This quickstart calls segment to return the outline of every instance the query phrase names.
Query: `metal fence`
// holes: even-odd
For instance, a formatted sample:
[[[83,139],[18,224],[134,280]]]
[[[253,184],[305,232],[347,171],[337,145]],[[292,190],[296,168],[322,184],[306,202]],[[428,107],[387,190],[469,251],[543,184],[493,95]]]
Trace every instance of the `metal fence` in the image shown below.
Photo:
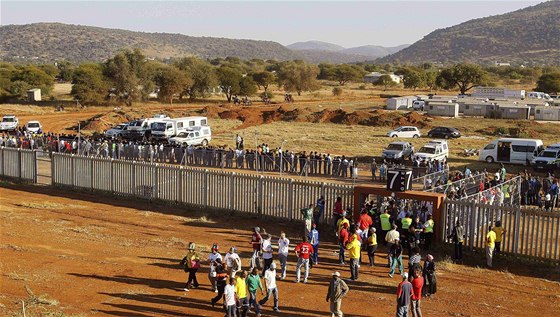
[[[451,183],[445,181],[445,183],[441,185],[426,189],[425,191],[439,193],[448,194],[449,191],[453,191],[458,192],[462,187],[468,196],[478,193],[479,186],[480,182],[485,180],[487,176],[483,173],[479,173],[481,174],[472,175],[456,181]]]
[[[427,189],[431,188],[437,184],[439,182],[443,183],[447,183],[447,181],[449,177],[449,169],[444,169],[444,170],[436,172],[413,178],[412,182],[416,184],[421,184],[423,189]]]
[[[15,148],[0,147],[0,176],[8,177],[37,183],[37,156],[35,151]]]
[[[522,179],[520,175],[513,178],[504,182],[498,184],[483,191],[480,191],[471,195],[470,195],[464,199],[483,203],[491,205],[514,205],[518,206],[521,205],[521,196],[520,192]]]
[[[543,259],[555,261],[560,261],[559,247],[560,225],[560,208],[553,211],[543,211],[542,209],[509,205],[496,206],[468,201],[454,201],[448,200],[444,209],[445,214],[442,218],[444,222],[444,240],[448,241],[448,237],[452,232],[456,220],[460,220],[464,227],[466,238],[464,245],[471,250],[485,248],[485,241],[489,226],[497,221],[501,221],[504,232],[501,248],[504,253],[519,256],[525,256],[538,259]]]
[[[251,213],[288,219],[302,219],[299,210],[315,202],[322,194],[326,200],[325,211],[321,221],[331,221],[335,198],[341,196],[343,205],[351,206],[353,197],[353,186],[347,185],[295,180],[284,178],[245,174],[238,174],[234,172],[213,171],[161,164],[100,158],[53,153],[52,160],[52,184],[109,192],[115,195],[139,197],[149,199],[157,199],[209,208],[214,208]]]

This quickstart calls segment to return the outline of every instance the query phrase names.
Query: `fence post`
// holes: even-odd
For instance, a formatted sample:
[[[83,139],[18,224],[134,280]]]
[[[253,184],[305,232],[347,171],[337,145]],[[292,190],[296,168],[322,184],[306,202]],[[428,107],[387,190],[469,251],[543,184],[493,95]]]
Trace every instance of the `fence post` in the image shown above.
[[[203,191],[204,202],[204,206],[207,208],[209,205],[209,171],[210,170],[206,169],[204,171],[204,184],[203,188],[204,192]]]
[[[235,189],[235,181],[236,173],[234,172],[233,171],[230,175],[230,184],[229,203],[229,208],[232,212],[234,209]]]
[[[471,202],[470,211],[469,215],[470,213],[469,243],[469,250],[473,252],[474,246],[474,242],[475,236],[474,238],[476,226],[476,222],[475,218],[477,214],[475,211],[476,209],[476,203],[477,202],[473,201]]]
[[[75,183],[74,179],[75,177],[74,158],[74,154],[71,154],[71,186],[74,187],[75,187]]]
[[[33,183],[38,183],[38,163],[37,156],[38,158],[37,150],[33,150],[33,157],[34,163],[33,161],[34,168],[33,179]]]
[[[292,179],[289,180],[288,200],[288,217],[289,221],[292,221],[293,219],[293,206],[294,186],[294,180]]]
[[[110,188],[111,194],[115,195],[114,184],[114,160],[115,159],[111,158],[110,179]]]
[[[513,247],[513,252],[516,256],[518,253],[519,233],[520,228],[519,227],[520,223],[521,211],[521,206],[516,206],[515,208],[514,229],[514,233],[513,238],[514,236]]]
[[[54,186],[55,184],[55,178],[57,175],[57,173],[55,169],[55,160],[57,156],[53,153],[51,156],[51,186]]]
[[[258,215],[262,215],[263,211],[263,195],[264,189],[263,191],[264,183],[264,176],[262,175],[261,174],[258,181],[257,196],[257,213]]]
[[[90,157],[89,159],[90,163],[90,189],[93,193],[94,187],[94,162],[93,158]]]
[[[182,202],[182,195],[181,197],[182,191],[182,174],[183,167],[181,166],[179,166],[176,171],[176,186],[177,190],[176,197],[176,201],[177,203]]]
[[[21,180],[22,176],[22,153],[20,148],[18,148],[17,171],[18,178]]]
[[[443,203],[443,207],[442,209],[443,213],[440,218],[442,223],[438,224],[437,228],[440,233],[439,237],[439,241],[443,243],[445,243],[447,239],[447,232],[446,228],[449,226],[448,221],[448,212],[449,202],[446,198]],[[455,211],[454,214],[456,214]]]
[[[154,191],[152,195],[155,199],[158,199],[159,197],[159,171],[160,167],[159,164],[156,163],[154,167]]]
[[[135,197],[137,196],[136,183],[136,161],[133,160],[132,163],[132,174],[131,172],[132,178],[132,182],[131,180],[132,187],[132,191],[133,197]]]
[[[2,157],[0,164],[0,175],[5,175],[4,170],[4,147],[0,147],[0,154]]]

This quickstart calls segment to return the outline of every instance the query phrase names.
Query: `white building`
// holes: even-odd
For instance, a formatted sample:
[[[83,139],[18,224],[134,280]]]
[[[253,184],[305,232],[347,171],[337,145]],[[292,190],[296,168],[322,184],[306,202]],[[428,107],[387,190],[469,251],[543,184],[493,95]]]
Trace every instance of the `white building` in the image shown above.
[[[498,87],[479,87],[474,87],[474,92],[472,93],[472,97],[477,98],[500,99],[525,99],[525,90],[514,90]]]
[[[397,75],[390,73],[386,74],[378,72],[372,72],[370,73],[365,75],[363,79],[365,83],[374,83],[378,82],[379,78],[384,75],[389,75],[393,81],[394,82],[398,84],[402,83],[403,77],[404,76]]]
[[[28,101],[33,102],[42,100],[41,93],[41,89],[35,88],[27,91],[27,93]]]

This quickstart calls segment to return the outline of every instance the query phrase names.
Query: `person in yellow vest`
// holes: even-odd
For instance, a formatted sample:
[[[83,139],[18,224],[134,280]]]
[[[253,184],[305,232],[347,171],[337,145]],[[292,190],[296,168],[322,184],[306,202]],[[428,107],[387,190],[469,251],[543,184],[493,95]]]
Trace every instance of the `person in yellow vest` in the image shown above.
[[[424,224],[424,232],[425,244],[425,248],[426,250],[430,250],[432,242],[433,237],[434,223],[433,218],[432,220],[432,215],[428,215],[428,219],[427,220]]]
[[[496,234],[493,230],[494,229],[492,225],[490,225],[488,231],[486,238],[486,253],[487,265],[488,267],[492,267],[492,261],[494,249],[495,248]]]
[[[349,227],[350,223],[349,221],[346,217],[346,213],[345,210],[342,214],[342,216],[337,222],[337,235],[343,227],[345,223],[347,223]]]
[[[499,255],[501,251],[501,243],[503,239],[503,235],[507,232],[506,231],[502,226],[500,221],[499,220],[495,222],[495,226],[493,230],[494,231],[496,235],[495,244],[495,250],[494,254],[497,255]]]
[[[351,236],[351,242],[347,243],[346,248],[349,252],[349,256],[350,260],[349,265],[350,266],[351,278],[353,281],[358,280],[359,262],[360,257],[361,253],[361,243],[356,235]]]
[[[402,237],[404,237],[405,238],[401,241],[401,245],[404,249],[405,246],[408,247],[409,252],[409,256],[411,252],[411,243],[413,239],[413,237],[409,230],[410,227],[413,221],[410,214],[406,212],[406,214],[401,220],[401,228],[400,233]]]
[[[401,219],[401,227],[403,230],[403,232],[409,231],[408,230],[413,221],[410,215],[410,214],[407,213],[405,217]]]
[[[383,212],[385,213],[380,214],[379,219],[380,217],[381,231],[381,237],[384,237],[388,234],[386,233],[391,230],[391,225],[390,216],[387,209]],[[387,243],[384,239],[383,244],[386,245],[387,245]]]

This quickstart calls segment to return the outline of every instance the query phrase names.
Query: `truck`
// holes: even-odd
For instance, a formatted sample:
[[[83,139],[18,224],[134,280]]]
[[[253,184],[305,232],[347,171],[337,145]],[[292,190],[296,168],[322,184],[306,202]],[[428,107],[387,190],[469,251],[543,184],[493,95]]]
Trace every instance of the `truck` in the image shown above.
[[[447,159],[449,154],[448,144],[446,140],[432,140],[423,146],[416,152],[412,156],[413,160],[428,161]]]
[[[531,164],[535,170],[552,170],[559,167],[558,163],[560,160],[560,143],[552,144],[547,147],[542,151],[532,160]]]
[[[128,139],[135,140],[151,139],[152,133],[151,127],[152,123],[160,121],[160,122],[165,119],[171,119],[167,116],[162,114],[157,114],[153,116],[155,117],[135,120],[130,123],[127,128],[126,133],[122,136]]]
[[[195,126],[180,132],[176,136],[169,139],[169,143],[172,145],[183,146],[196,146],[200,145],[206,147],[211,140],[211,128],[208,126]]]
[[[188,117],[169,119],[165,119],[156,121],[151,124],[151,135],[153,139],[162,140],[168,140],[173,137],[177,136],[180,132],[184,131],[190,128],[197,127],[207,126],[208,122],[207,117],[199,116],[192,116]]]
[[[1,122],[0,123],[0,131],[15,131],[19,125],[19,121],[17,117],[13,115],[7,115],[3,117]]]
[[[414,152],[414,147],[408,142],[393,142],[388,145],[386,149],[383,150],[382,155],[383,160],[392,161],[403,163],[406,158],[411,158]]]

